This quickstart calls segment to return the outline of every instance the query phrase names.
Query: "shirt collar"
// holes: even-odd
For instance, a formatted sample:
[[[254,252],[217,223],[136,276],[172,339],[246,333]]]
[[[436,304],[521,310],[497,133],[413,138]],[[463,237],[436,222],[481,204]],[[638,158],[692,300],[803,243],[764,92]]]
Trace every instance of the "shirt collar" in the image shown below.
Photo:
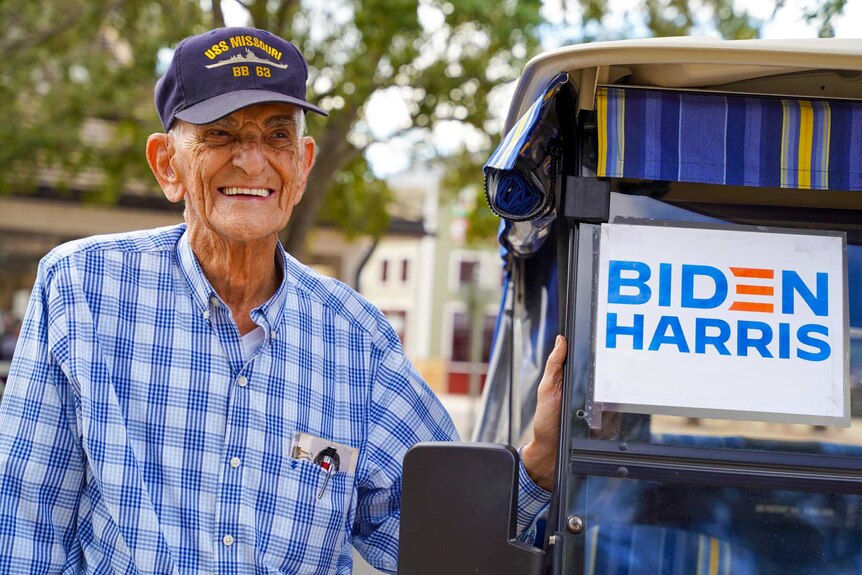
[[[214,305],[225,305],[206,277],[191,247],[187,228],[180,238],[177,247],[177,255],[180,269],[188,284],[195,304],[201,314],[210,311]],[[282,280],[276,291],[270,299],[251,311],[251,317],[254,322],[262,326],[267,333],[267,338],[271,337],[276,327],[280,324],[284,310],[287,296],[288,268],[288,256],[280,242],[277,242],[276,255],[276,260],[282,271]]]

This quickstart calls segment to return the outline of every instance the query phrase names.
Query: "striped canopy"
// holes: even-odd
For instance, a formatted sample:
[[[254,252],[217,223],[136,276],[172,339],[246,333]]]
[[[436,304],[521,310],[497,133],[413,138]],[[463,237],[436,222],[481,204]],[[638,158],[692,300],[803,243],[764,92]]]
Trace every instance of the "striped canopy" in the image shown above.
[[[597,92],[598,139],[599,141],[597,176],[769,187],[844,190],[862,190],[862,103],[854,101],[780,98],[755,96],[723,95],[628,88],[601,87]]]

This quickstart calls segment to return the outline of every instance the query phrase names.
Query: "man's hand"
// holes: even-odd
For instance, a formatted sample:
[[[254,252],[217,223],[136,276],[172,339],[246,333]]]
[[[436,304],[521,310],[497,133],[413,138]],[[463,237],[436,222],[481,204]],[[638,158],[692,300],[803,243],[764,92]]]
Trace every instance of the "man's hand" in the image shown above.
[[[558,334],[555,342],[555,346],[548,358],[543,376],[537,391],[537,403],[533,426],[534,430],[534,439],[521,449],[521,457],[526,471],[537,485],[548,491],[553,487],[560,431],[563,367],[567,351],[566,339]]]

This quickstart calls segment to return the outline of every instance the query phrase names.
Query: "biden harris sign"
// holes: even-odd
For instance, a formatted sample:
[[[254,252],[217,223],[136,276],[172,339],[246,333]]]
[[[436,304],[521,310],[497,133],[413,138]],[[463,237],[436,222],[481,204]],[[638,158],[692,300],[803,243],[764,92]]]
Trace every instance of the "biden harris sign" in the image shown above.
[[[842,426],[849,426],[849,406],[845,239],[843,235],[730,228],[712,229],[620,224],[602,224],[598,279],[593,402],[602,410]]]

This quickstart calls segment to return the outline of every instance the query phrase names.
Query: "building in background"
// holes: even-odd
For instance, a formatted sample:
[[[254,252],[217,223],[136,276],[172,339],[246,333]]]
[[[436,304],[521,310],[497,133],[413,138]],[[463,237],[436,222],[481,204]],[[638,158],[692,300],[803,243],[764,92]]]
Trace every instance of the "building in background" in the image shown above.
[[[396,197],[394,213],[412,221],[422,220],[424,231],[422,235],[387,234],[379,241],[361,272],[358,284],[361,293],[384,312],[399,334],[407,354],[437,394],[478,399],[487,370],[487,361],[501,293],[501,268],[496,246],[490,243],[486,246],[471,246],[466,242],[467,215],[473,207],[470,199],[443,193],[441,189],[441,169],[422,167],[392,178],[388,182]]]

